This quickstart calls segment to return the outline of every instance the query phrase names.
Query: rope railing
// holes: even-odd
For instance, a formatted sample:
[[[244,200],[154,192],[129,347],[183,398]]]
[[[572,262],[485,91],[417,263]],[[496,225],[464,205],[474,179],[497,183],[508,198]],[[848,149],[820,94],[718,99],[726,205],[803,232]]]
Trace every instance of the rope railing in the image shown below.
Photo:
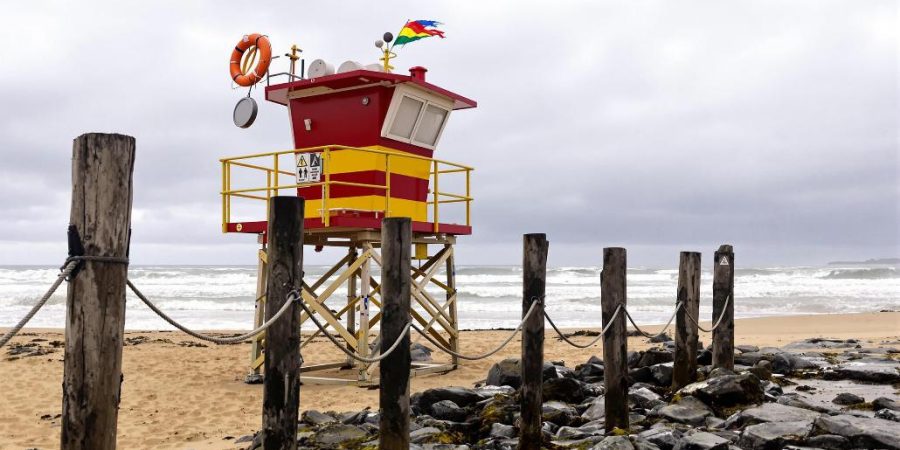
[[[724,317],[727,311],[727,306],[733,297],[730,293],[726,298],[724,303],[719,318],[715,322],[713,326],[709,329],[703,328],[695,318],[685,309],[685,314],[690,321],[702,331],[708,333],[714,331],[721,324]]]
[[[664,335],[674,319],[675,319],[679,309],[683,308],[683,302],[678,302],[675,307],[671,317],[661,331],[655,335],[651,335],[643,331],[635,322],[629,312],[625,308],[625,313],[627,318],[635,329],[635,330],[645,337],[650,339],[658,337]]]
[[[620,304],[616,309],[605,327],[601,329],[596,338],[585,344],[579,344],[569,339],[556,325],[545,310],[544,314],[547,320],[558,335],[560,339],[572,346],[581,349],[589,348],[599,342],[612,325],[618,315],[624,308]]]
[[[409,333],[412,322],[408,322],[395,341],[387,350],[376,357],[369,358],[360,356],[346,348],[318,321],[314,314],[303,301],[299,302],[301,307],[316,326],[331,342],[335,346],[351,358],[364,363],[376,363],[386,358],[397,349],[407,333]]]
[[[202,340],[222,345],[228,345],[238,343],[255,336],[263,332],[284,315],[288,311],[291,304],[299,299],[299,295],[296,291],[292,291],[287,295],[287,300],[273,317],[252,331],[237,336],[225,337],[218,337],[206,335],[192,330],[176,321],[166,314],[150,301],[130,280],[126,280],[127,285],[138,298],[149,308],[161,318],[173,326],[191,336]],[[258,300],[265,296],[265,294],[257,299]]]
[[[124,264],[128,264],[128,259],[119,257],[81,255],[81,256],[69,256],[60,268],[60,273],[49,289],[24,317],[6,333],[0,339],[0,348],[6,345],[14,336],[18,334],[46,303],[64,281],[70,280],[70,276],[78,269],[82,262],[86,261]]]
[[[532,314],[540,300],[531,302],[531,306],[515,329],[499,346],[485,353],[478,355],[467,355],[459,353],[451,349],[445,347],[417,326],[413,325],[414,329],[439,350],[446,353],[461,359],[474,361],[483,359],[492,356],[507,346],[521,330],[524,324]]]

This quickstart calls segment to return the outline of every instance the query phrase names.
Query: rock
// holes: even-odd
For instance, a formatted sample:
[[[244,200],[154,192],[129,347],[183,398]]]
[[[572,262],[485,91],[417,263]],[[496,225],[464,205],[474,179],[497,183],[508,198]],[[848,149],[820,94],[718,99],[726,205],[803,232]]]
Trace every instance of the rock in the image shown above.
[[[663,333],[659,335],[655,335],[650,338],[649,337],[649,342],[654,343],[660,343],[673,341],[673,338],[670,336],[665,332],[663,332]]]
[[[761,359],[770,360],[774,357],[771,355],[764,354],[760,352],[746,352],[748,353],[734,354],[734,363],[749,366],[755,366]]]
[[[364,431],[356,426],[337,423],[325,425],[315,432],[313,439],[317,444],[331,445],[344,444],[350,441],[360,440],[365,438],[369,435]]]
[[[433,427],[424,427],[410,432],[410,442],[415,443],[422,443],[432,437],[437,435],[441,433],[440,429]]]
[[[900,382],[900,364],[892,361],[884,361],[880,360],[874,361],[871,360],[867,361],[858,361],[846,363],[845,365],[835,368],[833,372],[834,376],[839,379],[848,379],[867,382],[883,384],[891,384]]]
[[[842,436],[826,434],[812,437],[807,440],[806,445],[810,447],[831,450],[836,450],[848,448],[850,444],[849,440]]]
[[[683,437],[678,442],[673,450],[728,450],[730,442],[729,440],[711,433],[705,432],[697,432]]]
[[[456,403],[451,400],[442,400],[431,405],[432,416],[438,419],[456,422],[461,422],[465,420],[467,416],[467,412],[465,408],[460,408]]]
[[[785,394],[777,399],[778,404],[805,409],[827,414],[837,414],[838,410],[821,403],[815,403],[810,401],[799,395],[794,393],[795,394]]]
[[[714,416],[709,416],[705,418],[705,425],[707,429],[720,429],[724,427],[725,421],[724,420]]]
[[[673,365],[670,363],[664,363],[651,366],[649,368],[655,384],[659,386],[667,387],[671,386],[672,382]]]
[[[605,399],[602,395],[594,398],[591,402],[589,407],[582,413],[581,417],[586,420],[591,421],[597,420],[605,417]]]
[[[542,406],[542,420],[561,426],[568,425],[573,422],[574,418],[578,417],[577,412],[573,407],[569,406],[564,403],[555,401],[544,402]]]
[[[712,364],[712,353],[711,349],[700,349],[698,352],[697,362],[701,365],[708,365]]]
[[[542,397],[544,401],[550,401],[555,400],[567,403],[579,403],[583,401],[585,396],[579,381],[573,378],[557,378],[544,381],[542,385]]]
[[[336,423],[337,419],[327,414],[320,412],[316,410],[306,410],[301,415],[300,422],[308,424],[314,426],[318,426],[331,423]]]
[[[243,383],[253,385],[258,384],[262,384],[264,381],[264,375],[262,374],[257,374],[253,373],[246,376]]]
[[[812,429],[812,423],[809,421],[799,421],[797,422],[772,422],[764,423],[748,426],[742,431],[739,443],[740,447],[745,449],[760,450],[777,450],[783,448],[788,444],[801,444],[809,435]]]
[[[519,406],[518,401],[511,396],[499,395],[485,403],[478,414],[480,421],[487,426],[494,423],[500,423],[510,425],[514,423],[515,417],[519,412]]]
[[[473,389],[477,394],[486,399],[491,398],[499,394],[507,395],[511,395],[515,393],[515,389],[509,386],[496,386],[488,385]]]
[[[758,352],[759,351],[759,347],[758,346],[750,345],[736,345],[734,348],[738,351],[742,353]]]
[[[638,438],[648,441],[663,450],[671,450],[682,437],[682,432],[672,428],[654,428],[637,433]]]
[[[575,374],[577,378],[585,382],[595,382],[601,380],[604,374],[604,367],[602,363],[599,364],[590,362],[588,363],[576,366],[575,370]]]
[[[493,423],[491,427],[489,435],[492,437],[501,438],[511,438],[516,436],[517,434],[515,427],[499,423]]]
[[[358,412],[353,412],[343,413],[339,415],[338,420],[342,423],[352,425],[358,425],[364,423],[366,419],[369,414],[369,410],[367,407],[366,409]]]
[[[710,405],[722,407],[755,403],[761,403],[763,399],[763,393],[760,381],[755,375],[748,374],[740,375],[726,375],[706,380],[705,384],[696,389],[693,395]]]
[[[738,375],[733,371],[725,368],[719,367],[711,370],[707,376],[708,379],[717,378],[725,376],[733,376]]]
[[[502,386],[506,385],[517,389],[521,386],[520,363],[519,358],[507,358],[493,365],[489,370],[486,382],[489,385]]]
[[[822,415],[820,413],[801,408],[783,405],[778,403],[765,403],[759,406],[747,409],[736,414],[738,420],[729,419],[726,425],[730,428],[733,423],[744,424],[754,424],[768,422],[811,422]]]
[[[793,342],[783,347],[786,349],[809,349],[832,348],[839,348],[852,347],[860,343],[855,339],[846,339],[846,340],[831,338],[811,338],[800,341]]]
[[[765,360],[760,360],[757,364],[749,369],[749,372],[757,376],[761,380],[767,380],[771,379],[772,375],[772,366],[770,362]]]
[[[503,386],[510,386],[517,389],[521,387],[520,362],[518,358],[507,358],[493,365],[489,370],[486,381],[486,385]],[[557,370],[552,364],[544,363],[542,371],[543,379],[545,381],[550,379],[559,377]]]
[[[604,427],[594,424],[590,424],[585,426],[579,427],[563,426],[558,429],[555,435],[556,439],[561,440],[581,440],[590,437],[599,436],[603,436],[604,432]]]
[[[657,406],[665,404],[661,396],[646,388],[639,388],[637,389],[631,389],[628,394],[628,400],[638,407],[643,409],[650,410]]]
[[[894,411],[900,411],[900,402],[884,397],[879,397],[872,401],[874,410],[887,409]]]
[[[646,367],[654,365],[673,361],[673,353],[660,349],[650,349],[640,353],[642,354],[636,367]]]
[[[896,422],[900,422],[900,412],[893,410],[885,408],[886,409],[881,409],[876,411],[874,415],[875,417]]]
[[[692,397],[684,397],[677,403],[664,406],[657,411],[658,415],[674,422],[697,426],[704,425],[706,417],[712,415],[712,411],[702,402]]]
[[[634,447],[629,439],[624,436],[607,436],[600,442],[592,447],[591,450],[634,450]]]
[[[846,393],[839,393],[831,402],[838,405],[852,405],[866,402],[864,398],[854,394],[844,392]]]
[[[410,351],[411,361],[416,362],[428,362],[432,361],[431,355],[433,350],[419,343],[414,342],[410,346]]]
[[[900,426],[893,422],[878,418],[859,417],[848,415],[839,415],[835,416],[820,416],[814,423],[814,434],[834,434],[848,438],[852,446],[862,448],[873,448],[900,449]]]
[[[412,396],[411,403],[415,403],[418,408],[428,414],[432,414],[431,406],[436,403],[448,399],[460,407],[466,407],[485,399],[485,397],[472,389],[461,387],[442,387],[440,388],[432,388],[416,394]]]

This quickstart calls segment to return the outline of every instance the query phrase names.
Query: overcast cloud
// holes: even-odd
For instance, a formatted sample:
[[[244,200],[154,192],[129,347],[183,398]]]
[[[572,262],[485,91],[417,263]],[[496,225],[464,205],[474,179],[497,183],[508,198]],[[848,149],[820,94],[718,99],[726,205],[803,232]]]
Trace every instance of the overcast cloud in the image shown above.
[[[253,264],[255,238],[220,234],[218,157],[290,148],[290,132],[284,107],[263,103],[256,125],[244,131],[231,124],[232,105],[247,91],[232,90],[226,66],[232,47],[244,33],[268,33],[278,54],[297,42],[308,60],[377,62],[373,42],[386,30],[396,31],[407,18],[441,20],[447,37],[412,43],[399,52],[398,72],[416,64],[429,67],[428,80],[479,101],[479,108],[454,113],[441,141],[438,157],[475,166],[474,236],[460,239],[458,264],[519,263],[522,232],[546,232],[551,238],[551,265],[599,265],[602,246],[627,246],[631,265],[675,266],[679,249],[709,252],[723,242],[733,243],[743,265],[813,264],[838,259],[899,256],[900,162],[898,158],[898,5],[895,1],[778,1],[729,2],[637,1],[599,2],[444,1],[388,2],[191,2],[15,2],[0,15],[0,99],[0,219],[0,264],[58,264],[64,256],[69,203],[71,139],[87,131],[120,132],[137,137],[132,257],[135,264]],[[308,255],[310,263],[325,263],[329,255]]]

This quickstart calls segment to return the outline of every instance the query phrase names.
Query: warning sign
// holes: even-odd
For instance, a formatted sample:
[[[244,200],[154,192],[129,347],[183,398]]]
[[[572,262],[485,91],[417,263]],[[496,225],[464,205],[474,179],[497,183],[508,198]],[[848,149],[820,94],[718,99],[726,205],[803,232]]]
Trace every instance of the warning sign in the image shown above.
[[[323,168],[321,153],[298,153],[296,156],[296,172],[297,184],[320,182]]]
[[[723,266],[728,266],[729,264],[729,260],[728,262],[727,256],[723,256],[720,261],[720,265]]]

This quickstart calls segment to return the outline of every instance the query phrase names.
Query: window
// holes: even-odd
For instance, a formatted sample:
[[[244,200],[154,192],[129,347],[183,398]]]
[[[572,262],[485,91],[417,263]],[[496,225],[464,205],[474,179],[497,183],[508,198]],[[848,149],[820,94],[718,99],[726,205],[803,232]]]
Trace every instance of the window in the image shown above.
[[[452,101],[425,91],[405,86],[397,86],[382,130],[382,136],[419,146],[433,149],[438,141],[452,109]]]
[[[434,146],[440,134],[449,111],[432,104],[428,104],[420,120],[415,134],[414,141],[429,146]]]
[[[417,120],[424,104],[423,102],[404,95],[398,108],[389,132],[392,135],[409,139],[414,129]]]

